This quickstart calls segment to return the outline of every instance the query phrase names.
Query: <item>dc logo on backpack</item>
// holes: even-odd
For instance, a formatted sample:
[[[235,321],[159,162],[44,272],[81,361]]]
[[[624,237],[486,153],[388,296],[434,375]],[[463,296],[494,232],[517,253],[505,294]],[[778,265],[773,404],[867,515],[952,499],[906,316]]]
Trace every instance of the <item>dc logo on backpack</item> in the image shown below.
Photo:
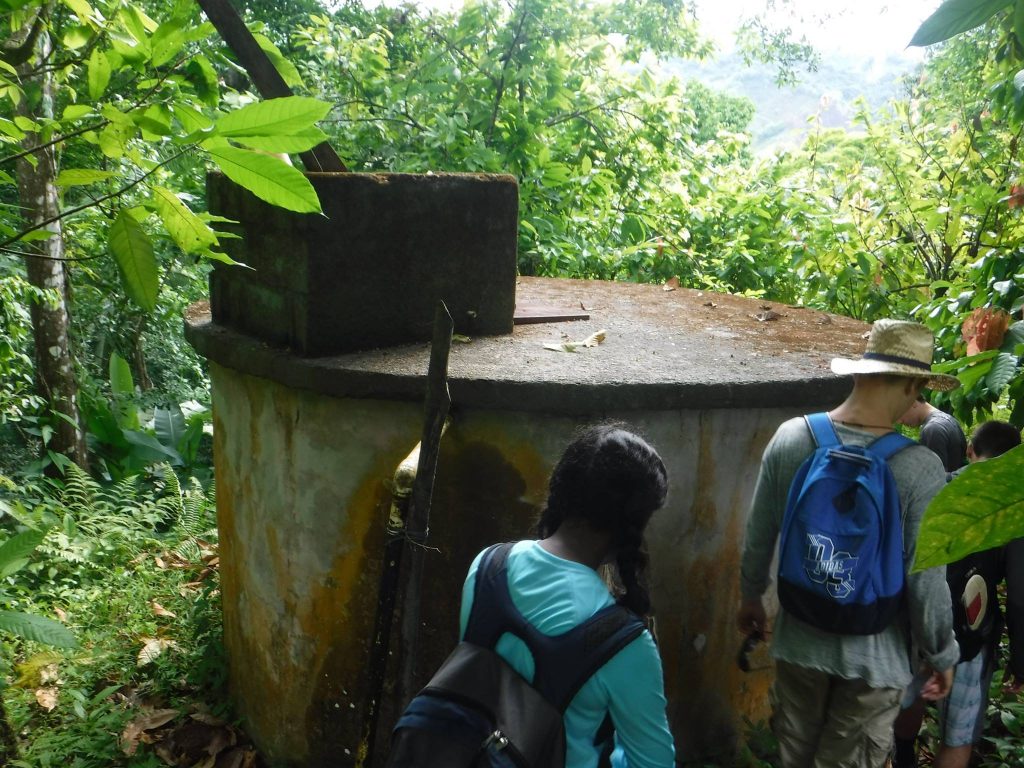
[[[827,414],[819,413],[805,417],[818,447],[799,469],[790,487],[780,535],[778,591],[781,604],[789,614],[820,629],[839,634],[876,634],[889,625],[899,611],[904,583],[902,518],[897,487],[887,464],[888,458],[914,442],[896,432],[883,435],[866,447],[842,444]]]

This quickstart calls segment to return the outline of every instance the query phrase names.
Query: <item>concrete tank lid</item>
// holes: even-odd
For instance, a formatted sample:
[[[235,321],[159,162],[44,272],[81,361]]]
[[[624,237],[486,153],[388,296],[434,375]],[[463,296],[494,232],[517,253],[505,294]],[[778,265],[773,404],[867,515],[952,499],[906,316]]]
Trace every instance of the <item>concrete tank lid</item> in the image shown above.
[[[634,283],[522,277],[517,280],[517,303],[589,311],[590,320],[516,326],[511,335],[475,338],[452,344],[449,369],[449,387],[455,406],[523,411],[589,414],[612,411],[804,406],[841,401],[851,384],[830,372],[831,357],[857,357],[863,352],[868,325],[843,316],[718,293]],[[421,343],[320,358],[305,358],[213,323],[206,302],[191,306],[186,317],[186,336],[199,352],[217,364],[293,387],[332,396],[400,400],[422,399],[430,345]],[[574,353],[550,351],[543,344],[582,340],[598,330],[606,330],[604,343]]]

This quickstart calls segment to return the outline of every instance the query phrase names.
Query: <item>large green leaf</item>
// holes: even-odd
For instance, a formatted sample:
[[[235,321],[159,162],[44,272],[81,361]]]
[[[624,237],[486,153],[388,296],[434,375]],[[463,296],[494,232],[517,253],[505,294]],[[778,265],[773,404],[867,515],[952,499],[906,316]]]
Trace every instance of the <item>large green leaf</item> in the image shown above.
[[[153,35],[152,40],[152,65],[161,66],[171,61],[183,47],[186,41],[186,36],[180,22],[172,19],[160,25]]]
[[[243,136],[263,136],[288,134],[302,131],[327,115],[331,108],[331,104],[307,97],[291,96],[267,100],[251,104],[229,113],[216,122],[216,134],[226,137]]]
[[[969,554],[1001,545],[1024,535],[1024,461],[1024,446],[1018,446],[1002,456],[970,465],[942,490],[928,506],[921,524],[914,567],[915,571],[956,561]]]
[[[154,409],[154,428],[158,441],[166,448],[177,450],[179,444],[186,432],[187,422],[180,408],[176,405],[169,409],[159,408]]]
[[[63,625],[58,622],[48,618],[31,614],[8,611],[0,611],[0,631],[4,631],[26,639],[35,641],[58,647],[71,648],[77,647],[78,643],[73,634]]]
[[[117,396],[130,396],[134,395],[134,384],[130,366],[127,361],[115,352],[111,354],[109,364],[109,379],[112,392]]]
[[[151,241],[147,234],[127,210],[122,210],[110,228],[108,237],[110,249],[117,263],[129,297],[144,310],[151,311],[155,308],[159,289],[159,272]]]
[[[14,573],[27,562],[28,556],[36,549],[46,536],[47,530],[27,530],[14,536],[5,542],[0,548],[0,578],[4,578]]]
[[[285,57],[274,43],[264,35],[259,33],[252,34],[261,49],[267,54],[275,68],[287,84],[293,88],[301,88],[303,84],[300,74],[294,64]]]
[[[295,153],[309,150],[328,139],[327,135],[314,125],[301,131],[289,135],[277,136],[241,136],[232,138],[238,143],[250,148],[271,153]]]
[[[995,394],[1001,393],[1007,384],[1013,379],[1017,369],[1017,360],[1016,356],[1006,353],[1000,353],[994,360],[991,369],[985,379],[985,384],[989,391]]]
[[[108,58],[99,48],[94,48],[88,60],[87,75],[89,96],[94,101],[99,100],[107,88],[111,75],[111,66]]]
[[[1011,5],[1010,0],[946,0],[935,12],[924,21],[915,33],[909,45],[914,46],[928,46],[948,39],[960,33],[974,28],[982,24],[997,12]]]
[[[154,188],[154,202],[158,212],[168,232],[180,248],[187,253],[191,253],[204,250],[217,243],[217,238],[212,229],[195,214],[170,190],[159,186]]]
[[[302,173],[278,158],[257,152],[225,146],[216,146],[207,151],[226,176],[268,203],[301,213],[321,212],[321,207],[314,188]]]
[[[176,466],[183,465],[183,460],[177,451],[164,445],[155,437],[149,433],[137,430],[123,429],[122,434],[125,440],[134,447],[132,451],[133,456],[146,463],[168,462]]]
[[[116,175],[114,172],[101,170],[70,168],[61,170],[55,182],[57,186],[64,187],[87,185],[108,179]]]

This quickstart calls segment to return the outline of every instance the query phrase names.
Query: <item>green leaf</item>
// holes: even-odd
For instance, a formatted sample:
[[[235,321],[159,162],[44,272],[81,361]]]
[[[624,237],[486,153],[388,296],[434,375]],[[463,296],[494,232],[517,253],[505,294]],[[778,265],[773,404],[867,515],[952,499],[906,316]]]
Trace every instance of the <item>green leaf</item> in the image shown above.
[[[129,5],[118,12],[118,18],[132,37],[139,43],[147,43],[149,33],[155,32],[158,27],[157,23],[139,8],[133,5]]]
[[[1017,345],[1024,344],[1024,321],[1018,321],[1009,326],[1000,351],[1013,353]]]
[[[81,186],[91,184],[108,179],[116,175],[114,172],[100,170],[69,168],[71,169],[63,169],[59,174],[55,182],[57,186],[62,187]]]
[[[116,123],[110,123],[100,131],[98,137],[100,149],[105,156],[112,159],[119,159],[124,156],[129,142],[135,135],[137,129],[133,126]]]
[[[1017,360],[1016,356],[1005,352],[998,355],[993,361],[991,369],[985,378],[985,385],[993,395],[998,395],[1013,378],[1017,370]]]
[[[12,537],[0,546],[0,578],[5,578],[20,569],[16,565],[22,565],[26,562],[28,557],[42,542],[47,534],[47,530],[27,530]]]
[[[154,104],[142,110],[137,110],[131,113],[132,120],[144,131],[157,137],[170,135],[172,131],[170,126],[171,116],[170,110],[164,104]]]
[[[154,187],[154,204],[168,232],[180,248],[186,253],[201,251],[217,244],[217,237],[211,228],[197,216],[171,191],[162,187]]]
[[[150,239],[144,230],[126,210],[122,210],[110,227],[109,236],[109,247],[117,263],[129,297],[140,307],[148,312],[155,308],[159,289],[159,270]]]
[[[94,101],[100,99],[108,86],[111,75],[111,67],[108,57],[97,48],[94,48],[88,60],[87,71],[88,90],[90,98]]]
[[[179,22],[172,20],[161,24],[154,33],[151,41],[152,51],[152,65],[158,67],[171,61],[182,49],[186,41],[185,32]]]
[[[184,463],[177,451],[163,445],[151,434],[136,430],[124,429],[122,433],[125,440],[135,447],[133,453],[136,457],[147,463],[162,462],[168,462],[179,467]]]
[[[109,376],[111,391],[117,396],[130,396],[134,395],[134,384],[130,367],[126,360],[115,352],[111,354],[109,365]]]
[[[173,115],[177,118],[184,130],[189,134],[197,133],[208,130],[212,127],[213,123],[208,117],[191,105],[175,102],[172,106]]]
[[[971,390],[979,381],[988,376],[992,368],[994,360],[991,359],[986,361],[974,364],[959,371],[956,375],[965,390]]]
[[[4,631],[26,639],[58,647],[75,648],[78,644],[74,636],[63,624],[48,618],[31,614],[8,611],[0,611],[0,631]]]
[[[177,405],[169,409],[155,408],[154,413],[154,429],[157,439],[164,447],[176,450],[186,431],[187,425],[184,415]]]
[[[308,128],[328,114],[331,108],[330,104],[308,97],[291,96],[276,98],[251,104],[229,113],[216,122],[217,134],[225,137],[281,135],[298,132]]]
[[[998,350],[989,350],[975,355],[957,359],[938,364],[932,365],[932,371],[936,373],[951,373],[965,367],[989,360],[993,358],[998,354]]]
[[[272,41],[261,33],[253,33],[253,36],[261,49],[266,53],[272,64],[288,85],[294,88],[302,87],[303,83],[297,68],[286,58]]]
[[[321,130],[314,125],[299,132],[284,136],[241,136],[232,138],[238,143],[250,148],[271,153],[296,153],[306,151],[329,139],[328,136]]]
[[[306,213],[321,212],[321,207],[316,192],[305,175],[278,158],[252,151],[223,146],[208,149],[210,155],[227,177],[266,202],[295,212]]]
[[[216,107],[219,101],[219,79],[212,65],[206,57],[201,55],[196,55],[190,60],[185,69],[185,76],[193,86],[197,94],[202,101],[212,107]]]
[[[914,571],[956,561],[972,553],[999,546],[1024,535],[1024,483],[1019,482],[1024,473],[1024,446],[1019,446],[999,457],[974,463],[965,469],[932,500],[924,514],[918,539]]]
[[[1009,6],[1009,0],[947,0],[938,9],[921,24],[908,45],[913,46],[928,46],[948,39],[960,33],[981,25],[997,12]]]
[[[90,20],[93,15],[93,10],[90,5],[86,0],[63,0],[63,3],[77,15],[80,21],[85,22]]]
[[[77,50],[88,44],[92,36],[93,32],[92,28],[86,25],[71,25],[65,32],[61,40],[69,50]]]
[[[1024,0],[1017,0],[1014,9],[1014,31],[1018,41],[1022,45],[1024,45]]]
[[[62,116],[62,120],[67,121],[79,119],[87,115],[94,113],[94,109],[91,105],[77,104],[69,104],[64,110]]]

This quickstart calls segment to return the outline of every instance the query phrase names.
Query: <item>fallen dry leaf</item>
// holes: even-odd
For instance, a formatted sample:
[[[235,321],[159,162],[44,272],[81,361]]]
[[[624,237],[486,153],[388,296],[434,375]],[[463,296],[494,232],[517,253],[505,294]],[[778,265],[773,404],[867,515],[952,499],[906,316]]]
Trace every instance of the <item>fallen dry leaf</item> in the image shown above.
[[[828,315],[821,315],[816,322],[819,324],[832,324],[832,318]]]
[[[595,347],[606,339],[607,331],[603,329],[592,334],[585,339],[578,341],[554,342],[544,343],[543,347],[548,350],[560,352],[577,352],[579,348]]]
[[[173,612],[165,608],[154,600],[150,603],[152,611],[155,616],[172,618],[176,618],[176,614]]]
[[[717,307],[717,304],[711,301],[710,301],[703,303],[703,306],[708,307],[714,308]]]
[[[55,606],[53,609],[55,614],[62,623],[66,623],[67,619],[67,613],[61,608]]]
[[[137,659],[138,666],[144,666],[150,664],[163,653],[167,649],[177,647],[177,644],[172,640],[160,638],[142,638],[144,642],[143,648],[139,652]]]
[[[162,726],[174,719],[180,713],[175,709],[159,709],[138,717],[128,723],[121,734],[121,748],[125,755],[130,756],[134,754],[143,735],[147,731],[153,730]]]
[[[58,689],[54,687],[39,688],[35,692],[35,698],[40,707],[49,712],[56,708],[58,701]]]
[[[771,321],[776,320],[783,316],[781,314],[770,309],[767,309],[757,314],[751,316],[760,322]]]
[[[662,287],[664,291],[674,291],[680,287],[680,281],[678,277],[672,277],[664,283]]]
[[[581,301],[579,302],[580,308],[581,310],[586,311],[591,311],[591,309],[585,306],[583,302]]]

